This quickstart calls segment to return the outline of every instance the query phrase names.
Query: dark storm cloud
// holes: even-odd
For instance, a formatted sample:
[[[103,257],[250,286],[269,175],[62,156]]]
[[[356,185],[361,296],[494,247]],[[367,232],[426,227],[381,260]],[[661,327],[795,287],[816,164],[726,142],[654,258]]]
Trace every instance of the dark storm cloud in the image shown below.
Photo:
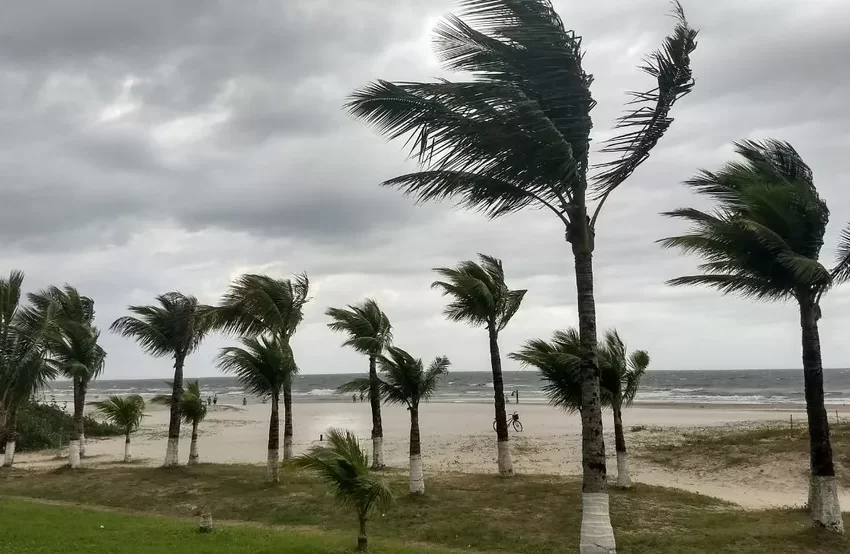
[[[486,369],[487,359],[470,347],[481,332],[442,320],[443,299],[429,288],[433,269],[486,251],[504,259],[511,286],[530,289],[523,308],[505,332],[503,350],[575,322],[573,262],[559,222],[547,211],[529,211],[488,223],[478,214],[453,210],[451,204],[420,206],[377,183],[412,168],[400,143],[388,144],[341,110],[349,91],[375,78],[427,80],[443,74],[429,54],[426,30],[453,4],[448,0],[174,1],[38,0],[4,6],[0,32],[0,254],[5,266],[27,269],[30,288],[69,281],[97,299],[100,327],[122,314],[125,304],[147,302],[161,291],[179,289],[213,302],[231,278],[247,270],[281,275],[307,270],[314,288],[304,327],[295,338],[304,371],[347,370],[355,357],[338,349],[324,327],[323,308],[374,295],[397,324],[399,342],[424,356],[447,352],[461,369]],[[679,184],[699,167],[713,168],[732,158],[732,140],[773,136],[793,142],[810,164],[834,215],[823,257],[831,261],[838,228],[850,218],[847,168],[850,74],[844,57],[850,49],[850,3],[826,0],[814,3],[722,0],[686,3],[687,16],[702,30],[693,63],[698,86],[674,109],[675,124],[644,166],[609,201],[600,219],[595,256],[600,329],[618,325],[631,344],[651,350],[657,368],[797,366],[794,306],[755,304],[705,291],[667,288],[666,279],[693,271],[697,261],[658,249],[654,240],[683,230],[658,212],[685,205],[703,205]],[[623,107],[624,91],[651,88],[651,80],[634,68],[645,54],[658,47],[671,25],[665,0],[569,1],[554,2],[566,25],[584,36],[585,68],[595,76],[594,144],[598,147]],[[833,365],[848,364],[847,352],[839,347],[850,328],[850,288],[832,291],[824,307],[824,356]],[[169,367],[143,358],[132,345],[105,333],[111,376],[165,374]],[[194,371],[208,375],[215,341],[200,354]]]

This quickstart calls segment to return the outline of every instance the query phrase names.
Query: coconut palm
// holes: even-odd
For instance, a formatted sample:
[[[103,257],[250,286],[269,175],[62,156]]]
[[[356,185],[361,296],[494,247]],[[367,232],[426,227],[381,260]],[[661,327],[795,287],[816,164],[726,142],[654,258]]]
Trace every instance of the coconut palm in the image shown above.
[[[552,405],[571,413],[582,412],[581,348],[580,333],[574,328],[554,332],[551,342],[538,339],[528,341],[517,352],[509,354],[510,358],[536,368],[545,382],[543,390]],[[601,401],[603,406],[611,408],[613,413],[618,470],[617,481],[618,486],[631,487],[627,459],[625,439],[622,422],[622,408],[630,406],[637,392],[640,381],[649,363],[649,356],[644,350],[636,351],[627,356],[625,345],[616,330],[606,332],[598,350]]]
[[[410,413],[409,466],[409,492],[415,495],[424,494],[424,481],[419,422],[419,406],[421,401],[429,399],[433,394],[441,377],[447,374],[450,363],[446,356],[437,357],[425,371],[422,359],[417,359],[401,348],[391,346],[387,348],[387,355],[380,355],[377,360],[383,375],[378,384],[378,394],[387,403],[405,405]],[[340,392],[367,391],[372,392],[372,379],[361,378],[352,380],[340,387]]]
[[[199,463],[198,444],[198,427],[207,414],[207,404],[203,401],[200,389],[199,380],[187,382],[179,409],[183,422],[191,425],[192,429],[190,449],[190,453],[188,461],[188,465],[194,465]],[[157,395],[152,398],[151,402],[171,407],[173,400],[173,395]],[[168,387],[173,389],[173,383],[167,382]]]
[[[829,216],[827,205],[818,195],[811,170],[789,143],[772,140],[762,142],[744,141],[736,144],[736,151],[744,160],[729,163],[717,172],[703,171],[685,183],[697,193],[711,199],[716,207],[711,213],[685,207],[665,214],[689,222],[692,227],[688,234],[661,240],[663,246],[699,255],[704,261],[699,267],[700,274],[673,279],[669,283],[676,286],[701,285],[759,300],[776,301],[794,300],[799,307],[802,336],[802,360],[810,445],[810,469],[809,508],[815,525],[843,533],[827,415],[824,404],[823,377],[818,325],[821,314],[821,301],[827,291],[850,278],[850,225],[840,237],[837,265],[831,271],[818,261]]]
[[[39,292],[28,294],[30,303],[23,316],[29,328],[45,328],[45,344],[48,354],[48,362],[57,372],[72,380],[74,399],[74,412],[69,447],[69,463],[72,468],[80,468],[85,451],[84,418],[85,401],[89,384],[101,374],[104,368],[106,353],[98,343],[100,333],[94,325],[94,300],[81,294],[72,286],[66,285],[62,288],[52,286]]]
[[[411,156],[418,160],[422,169],[384,182],[421,201],[454,199],[463,207],[476,209],[493,218],[533,206],[551,211],[563,225],[574,257],[580,332],[582,341],[583,425],[583,520],[581,550],[586,553],[615,551],[615,543],[609,516],[596,354],[596,325],[592,261],[598,216],[608,196],[644,162],[672,123],[670,111],[676,101],[693,89],[689,58],[696,46],[697,32],[689,26],[679,3],[675,3],[676,26],[659,51],[649,54],[641,68],[654,81],[647,91],[633,93],[628,112],[617,121],[618,133],[606,142],[601,153],[612,156],[593,171],[589,161],[591,121],[590,113],[595,104],[590,91],[592,76],[584,72],[581,38],[564,26],[549,0],[462,0],[460,14],[448,16],[435,27],[435,52],[446,70],[462,72],[463,82],[444,80],[428,83],[376,81],[352,93],[346,108],[390,139],[405,138],[411,146]]]
[[[615,437],[615,448],[617,460],[617,485],[626,488],[631,486],[626,445],[622,419],[622,409],[631,405],[637,393],[640,382],[649,364],[650,358],[645,350],[637,350],[627,354],[626,346],[616,330],[609,330],[605,334],[599,350],[600,384],[603,404],[611,408],[613,413]]]
[[[114,321],[109,330],[124,337],[133,339],[146,353],[155,357],[171,357],[174,361],[174,378],[172,382],[172,393],[167,446],[164,467],[174,467],[179,465],[178,453],[181,418],[180,408],[182,404],[184,392],[183,383],[184,364],[188,356],[197,350],[208,331],[206,308],[198,303],[197,298],[177,292],[167,292],[156,297],[157,305],[129,306],[128,311],[135,315],[122,317]]]
[[[0,428],[5,439],[5,454],[2,466],[13,466],[17,433],[17,414],[21,407],[50,380],[56,377],[57,372],[54,367],[46,362],[44,353],[43,340],[44,328],[29,329],[23,320],[20,302],[24,274],[19,271],[11,271],[9,277],[0,279]]]
[[[296,459],[296,464],[300,467],[314,472],[329,485],[335,497],[343,506],[352,508],[356,512],[359,523],[359,533],[357,543],[357,550],[363,552],[368,551],[367,524],[369,513],[375,508],[383,510],[389,507],[393,501],[392,492],[384,480],[371,474],[368,456],[363,452],[355,435],[349,431],[330,429],[326,432],[327,444],[316,445],[305,454]]]
[[[431,286],[441,290],[444,296],[450,296],[451,300],[444,312],[448,320],[486,327],[489,339],[490,358],[494,392],[497,441],[497,462],[500,475],[509,476],[514,473],[510,454],[501,359],[498,343],[498,336],[519,308],[526,290],[510,290],[505,283],[502,261],[490,256],[479,254],[480,264],[473,261],[464,261],[454,268],[437,268],[433,270],[446,280],[436,281]]]
[[[108,421],[123,429],[125,434],[124,463],[131,461],[131,434],[138,429],[144,416],[145,403],[142,397],[138,395],[130,395],[126,396],[111,396],[105,400],[90,403]]]
[[[377,375],[376,360],[392,342],[392,328],[388,317],[379,307],[374,299],[366,299],[361,305],[349,305],[347,309],[337,308],[328,308],[324,313],[335,321],[327,325],[331,330],[345,333],[347,337],[342,346],[350,347],[369,357],[369,374],[370,386],[368,390],[372,415],[373,469],[384,468],[383,455],[383,435],[379,386],[379,379]]]
[[[290,344],[291,339],[303,318],[303,309],[308,301],[309,281],[306,274],[300,274],[291,279],[277,279],[266,275],[246,274],[233,281],[217,307],[211,311],[212,326],[224,332],[246,337],[254,337],[264,334],[272,336],[286,353],[287,367],[281,368],[289,377],[283,384],[283,395],[285,416],[284,429],[284,460],[291,459],[293,430],[291,381],[297,370]]]
[[[279,483],[279,401],[281,392],[287,384],[291,383],[292,375],[297,371],[290,349],[275,338],[261,336],[256,338],[252,337],[243,337],[240,341],[243,347],[227,347],[222,349],[216,359],[219,369],[235,376],[248,393],[261,397],[269,396],[271,400],[271,413],[269,426],[267,467],[269,480],[274,483]]]

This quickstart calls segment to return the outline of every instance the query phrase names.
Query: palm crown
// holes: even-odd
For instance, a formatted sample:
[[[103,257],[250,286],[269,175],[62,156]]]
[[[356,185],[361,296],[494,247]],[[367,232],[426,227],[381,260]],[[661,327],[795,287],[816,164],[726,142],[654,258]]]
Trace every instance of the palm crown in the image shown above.
[[[191,424],[194,423],[200,423],[205,417],[207,413],[207,406],[203,400],[200,390],[199,380],[187,381],[180,405],[180,414],[184,422]],[[150,402],[162,405],[171,406],[174,402],[173,395],[157,395],[152,398]],[[169,389],[173,387],[173,382],[165,382]]]
[[[226,373],[234,374],[242,386],[252,394],[258,396],[279,395],[282,388],[297,370],[290,349],[281,345],[277,339],[262,336],[260,337],[243,337],[240,341],[243,347],[227,347],[222,349],[216,359],[218,367]]]
[[[131,306],[127,309],[136,316],[124,316],[116,320],[109,329],[122,336],[134,339],[147,353],[158,357],[171,355],[185,357],[197,349],[208,331],[204,306],[199,305],[197,298],[177,292],[170,292],[155,297],[159,305],[147,306]]]
[[[351,347],[363,354],[370,355],[379,355],[392,341],[392,327],[388,317],[379,307],[376,301],[372,299],[366,299],[361,305],[349,305],[348,309],[334,308],[328,308],[325,314],[335,320],[327,326],[334,331],[347,333],[348,338],[344,341],[343,346]]]
[[[145,403],[142,397],[138,395],[130,395],[126,396],[111,396],[105,400],[91,403],[107,420],[122,428],[128,435],[138,429],[144,416]]]
[[[503,267],[501,261],[491,256],[479,254],[480,264],[473,261],[464,261],[454,268],[437,268],[433,270],[446,279],[435,281],[431,287],[440,289],[444,296],[451,296],[452,300],[445,309],[444,314],[452,321],[465,322],[475,325],[492,325],[495,331],[501,331],[517,311],[527,290],[510,290],[505,283]]]
[[[402,404],[408,407],[417,407],[421,401],[429,399],[435,391],[441,377],[447,374],[450,362],[446,356],[436,357],[426,371],[422,360],[415,358],[406,351],[397,347],[391,346],[387,348],[387,354],[379,356],[377,361],[383,376],[379,381],[379,393],[384,401],[391,404]],[[342,392],[369,391],[370,383],[369,378],[356,378],[341,386],[338,390]]]
[[[246,274],[241,276],[229,287],[222,300],[220,306],[211,311],[212,325],[222,330],[239,335],[254,336],[264,333],[270,333],[287,342],[294,333],[303,318],[303,309],[308,301],[309,281],[305,274],[296,275],[294,279],[277,279],[266,275]]]
[[[641,379],[645,373],[650,361],[648,353],[643,350],[637,350],[627,354],[626,346],[617,331],[612,329],[606,332],[599,348],[600,390],[603,396],[607,395],[611,398],[603,398],[603,403],[608,405],[629,406],[633,401],[637,393]]]
[[[680,4],[675,3],[677,25],[660,50],[647,57],[641,69],[656,81],[650,90],[634,93],[630,109],[616,124],[622,132],[608,141],[603,149],[617,158],[599,165],[597,175],[588,180],[591,111],[595,104],[589,88],[594,79],[584,71],[581,38],[566,29],[549,0],[461,0],[460,16],[449,15],[436,27],[434,43],[437,56],[447,70],[471,73],[473,79],[463,82],[395,83],[379,80],[353,93],[346,107],[353,115],[369,123],[388,138],[410,137],[411,155],[417,158],[424,170],[387,180],[384,185],[396,187],[422,201],[455,198],[463,206],[481,210],[492,218],[532,205],[553,211],[567,227],[586,218],[585,193],[590,179],[597,198],[604,198],[638,168],[673,121],[668,114],[675,101],[690,91],[693,85],[689,56],[696,47],[697,32],[689,27]]]
[[[667,216],[687,220],[692,226],[690,233],[661,240],[662,246],[699,254],[706,261],[699,266],[702,274],[677,278],[669,282],[674,285],[707,285],[728,293],[732,292],[761,299],[809,298],[816,301],[832,286],[850,278],[850,227],[841,235],[837,265],[830,271],[818,261],[829,216],[828,208],[815,189],[812,172],[789,143],[769,140],[764,142],[744,141],[736,144],[736,151],[744,158],[744,162],[728,164],[717,172],[704,171],[685,183],[699,194],[706,195],[718,204],[711,213],[689,208],[666,212]]]

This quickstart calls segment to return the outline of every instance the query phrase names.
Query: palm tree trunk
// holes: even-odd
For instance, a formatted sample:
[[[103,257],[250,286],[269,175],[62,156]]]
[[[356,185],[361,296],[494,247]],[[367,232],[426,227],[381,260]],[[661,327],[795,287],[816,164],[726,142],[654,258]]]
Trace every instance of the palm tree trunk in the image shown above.
[[[366,514],[359,514],[359,532],[357,544],[357,552],[368,552],[368,541],[366,531],[366,526],[367,518]]]
[[[496,429],[497,435],[497,460],[499,474],[504,477],[514,475],[509,446],[509,440],[505,402],[504,388],[500,354],[498,344],[498,334],[493,321],[488,324],[489,343],[494,392]]]
[[[188,461],[188,465],[195,465],[199,463],[198,442],[198,421],[193,419],[192,425],[192,429],[190,449],[190,453]]]
[[[5,454],[2,466],[5,467],[12,467],[13,465],[16,445],[17,425],[16,409],[12,407],[7,414],[5,424],[6,433]]]
[[[573,246],[575,265],[580,342],[582,351],[580,366],[582,383],[581,396],[582,452],[583,479],[582,488],[582,520],[580,542],[580,554],[615,554],[616,546],[610,516],[604,441],[597,356],[597,337],[592,260],[593,240],[582,201],[582,208],[573,217],[573,225],[568,236]],[[569,236],[571,232],[577,236]]]
[[[272,401],[269,427],[268,444],[267,471],[269,481],[273,483],[279,483],[280,479],[279,474],[280,465],[279,461],[279,436],[280,432],[279,417],[279,393],[272,393]]]
[[[801,327],[802,331],[802,354],[806,405],[808,421],[810,452],[810,467],[809,506],[810,514],[815,525],[839,533],[844,531],[835,476],[827,413],[824,405],[823,372],[818,328],[819,308],[810,297],[800,298]]]
[[[291,381],[289,378],[284,385],[284,408],[285,412],[284,433],[284,460],[288,460],[292,459],[293,455],[292,449],[293,435],[292,404],[292,388]]]
[[[412,406],[410,409],[410,420],[409,469],[409,492],[413,495],[422,495],[425,491],[423,467],[421,453],[421,442],[420,435],[418,406]]]
[[[168,435],[167,448],[163,467],[177,467],[179,464],[178,452],[181,420],[181,406],[183,398],[183,369],[185,357],[180,352],[175,356],[174,373],[174,378],[173,382]]]
[[[80,456],[81,460],[85,455],[86,449],[85,426],[84,412],[81,416],[80,425],[80,434],[79,438],[80,442]],[[83,378],[80,385],[81,389],[82,406],[84,407],[87,394],[88,383],[89,383],[88,379]]]
[[[383,453],[383,437],[380,396],[379,389],[379,381],[376,368],[376,355],[370,355],[369,360],[369,374],[370,384],[369,391],[372,419],[373,460],[372,469],[381,469],[385,467]]]
[[[131,434],[129,428],[126,432],[125,436],[124,463],[127,463],[131,461]]]
[[[69,444],[69,459],[70,467],[75,469],[81,467],[81,462],[80,443],[83,430],[84,396],[82,385],[82,380],[78,377],[73,377],[74,406],[74,412]]]
[[[612,407],[613,411],[615,436],[615,446],[617,461],[617,486],[627,488],[631,487],[631,482],[628,464],[628,460],[622,420],[621,405],[615,402]]]

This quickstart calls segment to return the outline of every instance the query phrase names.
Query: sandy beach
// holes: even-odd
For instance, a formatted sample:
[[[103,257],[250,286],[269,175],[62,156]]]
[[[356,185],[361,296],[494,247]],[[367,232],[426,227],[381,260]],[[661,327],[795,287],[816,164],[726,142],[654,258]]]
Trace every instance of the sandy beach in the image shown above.
[[[719,471],[675,471],[641,460],[638,455],[642,446],[651,441],[675,442],[685,432],[698,428],[787,422],[790,414],[801,424],[806,420],[802,406],[650,404],[633,406],[623,413],[634,481],[676,487],[728,500],[746,508],[801,505],[806,501],[806,464],[786,461],[769,462],[769,468],[730,468]],[[496,454],[492,406],[484,403],[453,403],[433,402],[422,407],[421,424],[423,455],[426,471],[495,472]],[[566,414],[543,404],[511,404],[508,411],[518,410],[524,427],[523,433],[510,432],[515,470],[522,473],[559,474],[580,474],[580,416]],[[202,463],[265,463],[269,405],[232,406],[220,404],[212,407],[200,430],[199,448]],[[306,450],[331,426],[351,429],[366,442],[370,438],[371,418],[368,403],[318,403],[295,403],[294,408],[294,446],[296,455]],[[133,437],[133,454],[138,463],[161,465],[165,449],[168,414],[163,408],[149,407],[143,426]],[[388,465],[401,468],[407,465],[408,413],[400,406],[383,407],[385,454]],[[123,438],[88,441],[86,465],[93,466],[120,461],[123,451]],[[55,450],[16,456],[16,465],[21,468],[43,468],[64,463]],[[184,427],[180,448],[181,463],[189,454],[188,428]],[[609,456],[613,457],[613,433],[606,413],[606,445]],[[837,408],[842,416],[850,417],[849,408]],[[647,430],[636,432],[630,430],[635,426],[647,426]],[[850,506],[850,495],[845,495],[841,502]],[[615,468],[612,458],[608,468]]]

